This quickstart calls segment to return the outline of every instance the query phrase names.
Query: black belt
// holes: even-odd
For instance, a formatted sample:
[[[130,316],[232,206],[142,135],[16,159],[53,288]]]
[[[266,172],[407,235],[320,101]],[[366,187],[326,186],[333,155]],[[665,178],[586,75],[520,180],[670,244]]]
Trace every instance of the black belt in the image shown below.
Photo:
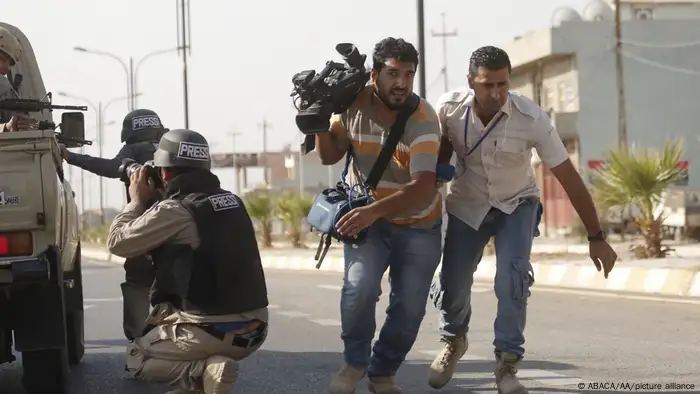
[[[231,345],[242,348],[249,348],[258,345],[265,337],[264,333],[266,329],[267,323],[261,321],[261,324],[253,331],[243,334],[233,334]],[[214,325],[207,324],[205,325],[198,325],[199,328],[216,338],[223,341],[227,333],[219,330],[214,327]]]

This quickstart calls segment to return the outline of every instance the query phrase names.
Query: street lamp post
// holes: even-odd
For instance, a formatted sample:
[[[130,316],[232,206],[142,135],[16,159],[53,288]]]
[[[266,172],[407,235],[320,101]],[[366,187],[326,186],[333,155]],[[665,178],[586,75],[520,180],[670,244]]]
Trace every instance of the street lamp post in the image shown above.
[[[131,97],[128,102],[129,111],[133,111],[137,106],[137,94],[134,92],[138,92],[137,85],[138,81],[137,78],[139,69],[146,60],[157,55],[178,51],[181,48],[177,47],[153,51],[144,56],[134,64],[134,60],[133,55],[129,57],[128,63],[119,57],[113,54],[108,52],[84,48],[85,47],[74,47],[73,49],[78,52],[100,55],[112,58],[122,65],[125,71],[127,79],[127,97]]]
[[[89,100],[85,98],[71,95],[64,92],[58,92],[56,93],[61,96],[87,102],[96,112],[96,134],[98,146],[98,156],[103,157],[104,139],[104,114],[109,107],[113,103],[125,100],[130,100],[134,97],[126,96],[113,98],[103,105],[102,101],[99,101],[97,107]],[[104,203],[104,181],[103,177],[99,177],[99,201],[101,224],[105,224]],[[85,204],[84,199],[84,170],[81,174],[81,188],[83,191],[81,197],[81,204],[84,213]],[[139,92],[133,96],[140,96]],[[83,148],[81,148],[81,153],[83,153]]]
[[[132,94],[132,86],[133,60],[131,57],[129,60],[129,65],[123,60],[119,57],[111,53],[103,51],[89,49],[82,47],[76,47],[72,48],[78,52],[88,53],[91,54],[104,56],[108,57],[118,62],[123,68],[125,72],[126,78],[126,82],[127,90],[126,97],[130,97]],[[133,111],[132,101],[134,100],[129,100],[129,111]]]
[[[103,157],[104,137],[104,115],[109,107],[114,103],[126,100],[133,101],[135,97],[141,95],[138,92],[137,94],[130,96],[117,97],[110,100],[103,106],[101,100],[99,103],[99,122],[100,126],[98,132],[98,138],[99,142],[98,149],[98,153],[99,157]],[[104,198],[104,177],[99,177],[99,189],[100,211],[100,216],[101,224],[105,225]]]
[[[133,72],[132,78],[133,82],[132,83],[132,92],[138,92],[138,76],[140,68],[146,60],[155,56],[172,52],[176,52],[179,48],[176,47],[172,48],[160,50],[151,52],[144,56],[137,62]],[[138,108],[137,102],[137,98],[135,96],[133,102],[134,100],[133,107]]]

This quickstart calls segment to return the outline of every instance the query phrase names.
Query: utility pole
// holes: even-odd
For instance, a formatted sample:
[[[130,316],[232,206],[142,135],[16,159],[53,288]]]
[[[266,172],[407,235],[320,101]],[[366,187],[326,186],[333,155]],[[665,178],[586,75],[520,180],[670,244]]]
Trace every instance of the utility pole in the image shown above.
[[[189,112],[188,79],[188,64],[187,59],[188,55],[191,55],[191,42],[190,19],[190,4],[189,0],[177,0],[177,17],[178,21],[177,30],[178,49],[183,58],[183,87],[184,109],[184,118],[185,128],[189,130]]]
[[[266,121],[266,117],[264,117],[261,125],[262,129],[263,139],[263,150],[262,161],[264,172],[264,179],[265,185],[269,185],[268,167],[267,158],[267,135],[268,127],[272,125]]]
[[[228,134],[230,134],[232,139],[232,146],[231,144],[232,152],[232,166],[234,174],[234,182],[236,189],[235,193],[239,194],[241,193],[240,182],[240,175],[238,170],[236,167],[237,162],[236,161],[236,148],[235,141],[236,137],[241,134],[237,132],[232,132]]]
[[[418,39],[419,65],[418,69],[419,79],[419,94],[422,98],[426,98],[427,91],[426,86],[426,56],[424,16],[424,0],[417,0],[417,17]]]
[[[99,126],[97,131],[98,147],[98,156],[103,158],[103,150],[104,142],[103,138],[104,134],[103,128],[104,130],[103,107],[101,100],[98,104],[98,112],[99,120],[98,122]],[[100,218],[100,222],[103,226],[105,223],[104,200],[104,182],[103,184],[104,177],[99,176],[99,196]]]
[[[618,94],[618,145],[626,150],[628,143],[626,115],[626,103],[624,85],[624,77],[622,59],[621,21],[621,9],[620,0],[614,0],[615,12],[615,46],[616,68],[616,78]]]
[[[449,89],[449,82],[447,68],[448,61],[447,58],[447,39],[451,37],[457,37],[457,31],[458,30],[454,29],[448,33],[446,26],[446,17],[444,11],[441,15],[442,21],[442,31],[438,33],[431,30],[431,36],[436,37],[442,38],[443,54],[443,65],[442,72],[444,80],[444,89],[446,93]]]
[[[136,102],[136,97],[135,86],[134,79],[135,81],[134,70],[134,60],[132,56],[129,59],[129,95],[128,104],[129,112],[135,110]]]

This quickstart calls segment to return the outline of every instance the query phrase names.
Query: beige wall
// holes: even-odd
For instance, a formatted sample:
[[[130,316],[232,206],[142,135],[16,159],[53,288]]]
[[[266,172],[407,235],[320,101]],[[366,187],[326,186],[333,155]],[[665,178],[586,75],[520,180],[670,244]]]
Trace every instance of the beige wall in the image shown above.
[[[543,59],[541,65],[533,65],[514,69],[511,78],[511,90],[535,100],[536,93],[534,84],[541,71],[542,85],[542,90],[540,94],[541,106],[547,110],[552,109],[556,112],[578,112],[579,106],[577,76],[573,57],[566,57]]]

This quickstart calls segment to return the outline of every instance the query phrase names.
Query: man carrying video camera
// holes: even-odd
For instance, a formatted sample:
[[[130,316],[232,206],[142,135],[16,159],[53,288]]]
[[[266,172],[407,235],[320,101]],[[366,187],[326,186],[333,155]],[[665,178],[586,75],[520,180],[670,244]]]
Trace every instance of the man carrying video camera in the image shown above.
[[[342,335],[345,364],[331,380],[330,394],[350,394],[355,392],[357,383],[367,374],[370,392],[378,394],[398,394],[403,392],[394,377],[414,342],[423,319],[432,278],[441,258],[441,200],[436,188],[436,173],[440,131],[437,113],[425,100],[413,95],[414,78],[418,64],[418,53],[413,45],[403,40],[389,37],[377,43],[374,50],[370,84],[364,88],[346,111],[331,118],[330,132],[316,134],[315,146],[323,164],[332,165],[340,161],[351,147],[355,176],[366,179],[401,109],[412,100],[420,100],[417,109],[409,117],[398,145],[374,192],[372,204],[353,209],[339,220],[336,227],[341,234],[351,236],[367,229],[366,241],[358,245],[345,245],[344,256],[345,263],[344,282],[341,295]],[[372,341],[375,334],[375,309],[381,290],[381,280],[388,267],[391,281],[390,302],[385,322],[372,351]]]
[[[160,180],[152,167],[134,164],[126,170],[131,173],[129,190],[132,200],[112,223],[108,238],[108,248],[113,254],[129,258],[149,253],[157,270],[151,292],[151,303],[154,307],[144,336],[136,339],[127,349],[127,368],[139,379],[172,384],[175,393],[229,394],[237,376],[237,362],[251,355],[261,346],[267,337],[268,305],[266,284],[253,225],[241,199],[230,192],[222,189],[218,178],[210,172],[209,144],[201,134],[188,130],[171,130],[164,135],[154,156],[154,165],[158,168]],[[151,205],[160,192],[165,196],[162,200]],[[165,189],[157,191],[155,185],[162,181]]]
[[[121,135],[121,141],[125,144],[113,159],[108,159],[70,152],[65,147],[61,147],[63,159],[68,163],[100,176],[115,179],[121,178],[123,174],[120,167],[125,159],[130,159],[142,164],[152,159],[160,138],[167,129],[163,127],[162,123],[159,117],[154,111],[146,109],[137,109],[127,114],[124,119]],[[154,272],[151,260],[146,256],[134,256],[124,261],[125,280],[121,285],[123,300],[123,328],[126,338],[131,341],[142,334],[146,319],[149,313],[148,293],[153,280]],[[127,185],[127,203],[130,198]]]

